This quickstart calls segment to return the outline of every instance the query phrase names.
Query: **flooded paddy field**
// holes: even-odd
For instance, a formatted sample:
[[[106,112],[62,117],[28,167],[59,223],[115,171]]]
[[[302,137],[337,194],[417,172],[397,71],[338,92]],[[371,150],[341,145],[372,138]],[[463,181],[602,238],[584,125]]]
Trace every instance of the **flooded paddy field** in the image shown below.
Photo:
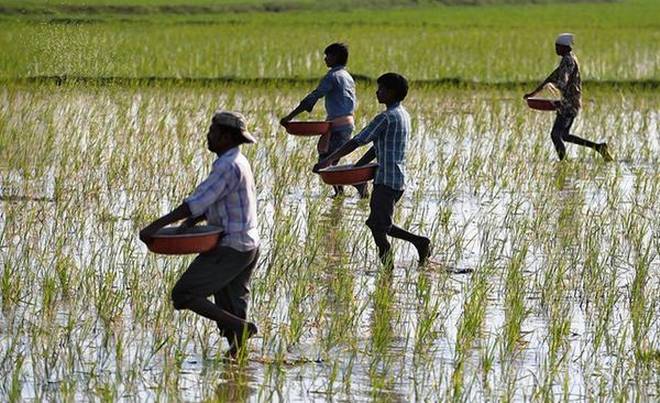
[[[212,88],[16,85],[0,87],[0,400],[9,400],[329,400],[657,400],[660,393],[660,169],[660,98],[655,90],[587,90],[585,106],[574,126],[576,134],[608,143],[617,162],[605,164],[595,152],[569,145],[567,161],[558,163],[549,136],[553,114],[528,110],[521,99],[522,91],[473,90],[414,85],[405,103],[414,121],[407,155],[408,185],[394,219],[409,229],[431,235],[435,248],[432,265],[418,268],[415,251],[395,241],[395,269],[390,275],[382,271],[365,221],[369,206],[352,192],[336,201],[311,168],[316,159],[313,139],[287,136],[277,120],[307,92],[305,87],[221,85]],[[205,149],[205,135],[211,113],[218,107],[242,111],[260,144],[242,147],[255,171],[262,253],[252,284],[250,316],[259,326],[259,335],[249,341],[248,354],[233,364],[221,359],[227,347],[214,324],[187,311],[175,312],[169,300],[169,290],[193,257],[164,257],[148,253],[136,235],[141,226],[178,204],[208,172],[213,157]],[[381,109],[374,98],[375,87],[359,83],[356,126],[361,127]]]

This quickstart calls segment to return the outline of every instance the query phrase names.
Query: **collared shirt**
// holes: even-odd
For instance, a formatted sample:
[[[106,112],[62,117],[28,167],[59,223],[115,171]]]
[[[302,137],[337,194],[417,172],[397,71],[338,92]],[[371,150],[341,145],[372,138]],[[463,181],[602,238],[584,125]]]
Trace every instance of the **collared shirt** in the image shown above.
[[[311,112],[315,104],[321,97],[325,97],[326,120],[330,120],[342,116],[353,115],[356,101],[355,88],[355,84],[353,79],[343,65],[339,65],[330,69],[320,82],[316,89],[311,92],[302,100],[300,104],[306,111]]]
[[[401,104],[397,103],[390,106],[386,110],[375,117],[354,139],[357,143],[363,145],[373,141],[377,160],[379,164],[374,180],[374,184],[382,184],[397,190],[403,190],[405,186],[405,154],[407,139],[411,130],[410,116]]]
[[[249,251],[259,246],[259,239],[257,223],[255,185],[251,168],[249,163],[237,146],[227,151],[215,160],[209,175],[184,202],[188,205],[193,217],[198,217],[204,214],[208,224],[222,228],[224,235],[220,242],[220,246],[226,246],[241,251]]]
[[[547,80],[556,86],[560,91],[562,95],[558,111],[562,114],[567,114],[576,116],[581,107],[581,81],[578,61],[571,51],[562,57],[559,65],[550,75]]]

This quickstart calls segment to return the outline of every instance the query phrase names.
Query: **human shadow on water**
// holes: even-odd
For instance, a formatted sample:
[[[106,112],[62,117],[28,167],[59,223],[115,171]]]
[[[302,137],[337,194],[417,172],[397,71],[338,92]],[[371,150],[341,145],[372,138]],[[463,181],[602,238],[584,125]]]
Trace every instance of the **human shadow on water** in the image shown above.
[[[251,386],[259,383],[253,373],[254,369],[246,366],[229,363],[223,367],[223,369],[220,374],[221,381],[216,387],[213,398],[214,401],[231,402],[237,402],[246,401],[256,393],[257,389]]]
[[[382,270],[378,273],[375,283],[374,291],[371,296],[373,303],[372,313],[370,317],[368,349],[371,359],[369,364],[368,379],[370,386],[369,396],[371,400],[398,401],[405,401],[396,388],[397,377],[400,373],[401,367],[401,359],[404,353],[402,346],[403,335],[398,333],[402,313],[393,284],[394,274],[389,270]]]
[[[429,259],[427,264],[425,266],[426,271],[444,271],[449,274],[471,274],[475,269],[468,267],[459,267],[442,261],[437,259]]]
[[[579,177],[579,173],[575,171],[575,166],[570,164],[564,164],[563,162],[555,167],[554,175],[555,183],[555,191],[557,195],[559,209],[556,213],[555,224],[555,238],[561,250],[569,256],[573,256],[579,247],[575,244],[575,240],[579,238],[580,230],[585,217],[581,214],[584,203],[584,196],[583,192],[578,185]]]
[[[344,213],[342,203],[340,200],[334,200],[328,213],[323,217],[325,232],[323,230],[321,246],[322,244],[323,253],[329,260],[337,262],[341,260],[341,256],[346,250],[346,240],[341,231],[341,224],[344,218]]]

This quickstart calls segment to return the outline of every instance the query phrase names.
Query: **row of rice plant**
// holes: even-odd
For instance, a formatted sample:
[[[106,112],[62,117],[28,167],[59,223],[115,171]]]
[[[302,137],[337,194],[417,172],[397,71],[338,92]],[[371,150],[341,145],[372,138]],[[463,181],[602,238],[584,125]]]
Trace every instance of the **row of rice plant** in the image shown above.
[[[36,21],[20,17],[0,19],[0,78],[60,75],[94,77],[288,78],[317,78],[323,73],[322,50],[329,42],[344,41],[352,48],[348,67],[354,73],[375,78],[384,71],[398,71],[415,80],[453,79],[482,82],[506,82],[535,81],[557,62],[552,42],[559,32],[570,31],[576,33],[577,51],[585,79],[615,81],[657,81],[659,72],[657,2],[650,0],[637,0],[624,3],[548,5],[544,6],[446,7],[378,11],[267,13],[224,14],[207,16],[159,15],[139,18],[84,19],[100,17],[94,13],[61,23]]]
[[[363,399],[536,399],[651,400],[658,394],[658,303],[660,296],[658,134],[658,96],[652,92],[592,91],[575,131],[608,140],[619,161],[607,165],[589,151],[569,149],[569,160],[557,164],[548,134],[552,115],[526,110],[518,92],[468,91],[442,87],[414,87],[406,103],[415,121],[408,154],[409,185],[395,220],[431,235],[436,245],[435,264],[417,269],[414,251],[395,243],[397,263],[393,274],[382,273],[364,222],[368,206],[353,195],[332,202],[330,192],[311,171],[315,157],[313,140],[288,137],[276,122],[305,89],[231,85],[208,88],[178,87],[7,86],[0,90],[0,324],[0,394],[2,400],[137,399]],[[243,149],[253,164],[258,192],[263,254],[253,282],[251,314],[261,330],[238,365],[222,362],[224,343],[212,324],[190,313],[173,311],[168,292],[191,258],[154,256],[137,240],[137,228],[176,204],[205,176],[212,157],[205,149],[204,133],[212,112],[219,107],[244,112],[260,144]],[[358,127],[381,109],[371,95],[375,88],[359,85]]]

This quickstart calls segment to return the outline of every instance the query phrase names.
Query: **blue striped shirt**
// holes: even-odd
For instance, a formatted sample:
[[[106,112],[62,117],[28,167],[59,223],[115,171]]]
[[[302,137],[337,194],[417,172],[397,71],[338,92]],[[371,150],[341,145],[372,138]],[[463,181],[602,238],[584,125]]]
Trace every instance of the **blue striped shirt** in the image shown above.
[[[316,103],[321,97],[325,98],[326,119],[329,120],[342,116],[353,115],[356,101],[355,88],[355,84],[353,79],[343,65],[339,65],[330,69],[320,82],[316,89],[307,95],[300,103],[306,111],[311,112]]]
[[[198,217],[205,214],[208,225],[218,226],[223,229],[224,236],[220,242],[220,246],[226,246],[241,251],[249,251],[259,246],[259,239],[257,223],[255,185],[252,172],[249,162],[240,152],[239,148],[235,147],[227,151],[215,160],[209,175],[184,202],[188,205],[193,217]]]
[[[383,112],[378,115],[358,134],[353,138],[357,143],[363,145],[373,142],[377,160],[379,164],[374,180],[374,184],[380,184],[388,186],[396,190],[403,190],[405,186],[405,154],[407,139],[411,130],[410,116],[399,102],[390,106]]]

